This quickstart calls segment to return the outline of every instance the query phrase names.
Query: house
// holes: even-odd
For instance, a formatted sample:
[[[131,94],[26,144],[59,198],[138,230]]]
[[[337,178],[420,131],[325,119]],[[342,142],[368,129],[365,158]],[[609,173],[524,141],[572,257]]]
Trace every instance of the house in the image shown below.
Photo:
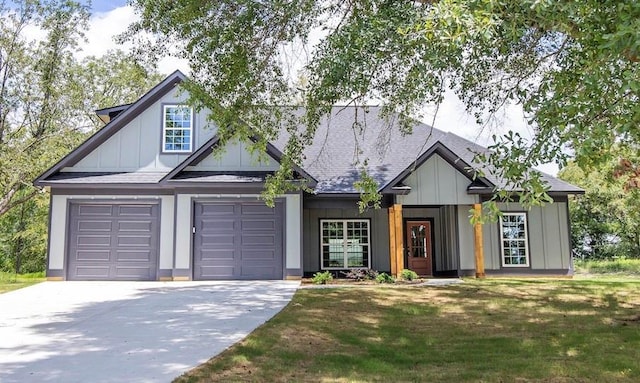
[[[343,270],[349,268],[370,268],[395,274],[407,267],[423,275],[450,276],[515,274],[522,275],[568,275],[572,268],[567,195],[582,193],[581,189],[545,174],[554,203],[526,211],[517,203],[499,204],[504,213],[499,222],[471,226],[468,212],[492,196],[493,188],[503,182],[490,174],[474,180],[468,171],[474,150],[487,150],[456,135],[416,124],[411,135],[404,136],[378,116],[378,108],[339,107],[324,119],[296,174],[307,180],[314,193],[298,191],[282,195],[271,209],[259,199],[265,177],[278,168],[286,138],[282,137],[267,146],[268,161],[257,161],[242,143],[228,145],[220,157],[210,155],[217,142],[215,129],[208,126],[205,112],[197,112],[185,106],[186,94],[178,89],[185,75],[175,72],[134,103],[96,111],[107,124],[38,178],[34,184],[51,190],[47,277],[52,280],[136,280],[293,279],[322,270]],[[355,139],[383,196],[382,207],[359,214],[356,204],[360,196],[354,187],[359,171],[353,165]],[[356,135],[352,129],[354,118],[361,119],[364,129]]]

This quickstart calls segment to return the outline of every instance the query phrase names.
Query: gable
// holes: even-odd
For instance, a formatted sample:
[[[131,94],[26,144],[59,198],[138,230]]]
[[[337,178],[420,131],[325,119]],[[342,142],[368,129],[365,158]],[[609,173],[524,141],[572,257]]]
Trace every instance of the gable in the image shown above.
[[[245,143],[230,143],[218,157],[212,154],[206,155],[200,162],[196,161],[183,169],[186,171],[275,171],[279,168],[278,162],[270,156],[263,156],[259,158],[259,156],[250,152]]]
[[[406,195],[401,195],[397,196],[398,203],[405,205],[445,205],[472,204],[478,202],[478,196],[467,194],[467,187],[471,184],[471,180],[439,155],[435,152],[431,157],[424,162],[403,181],[404,185],[411,187],[411,192]]]
[[[184,103],[188,96],[187,92],[174,88],[137,115],[123,127],[74,165],[61,169],[65,172],[168,172],[187,158],[190,153],[178,154],[167,154],[161,152],[162,138],[162,113],[163,105]],[[193,134],[195,148],[199,147],[212,137],[215,132],[207,123],[205,110],[194,114]]]

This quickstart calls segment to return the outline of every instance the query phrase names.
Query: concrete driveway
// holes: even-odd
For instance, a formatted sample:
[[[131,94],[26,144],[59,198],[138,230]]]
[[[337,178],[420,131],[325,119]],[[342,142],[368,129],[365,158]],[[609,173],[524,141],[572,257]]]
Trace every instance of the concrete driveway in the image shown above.
[[[281,310],[290,300],[300,283],[284,281],[218,282],[47,282],[0,295],[0,382],[167,382],[219,353],[248,334]]]

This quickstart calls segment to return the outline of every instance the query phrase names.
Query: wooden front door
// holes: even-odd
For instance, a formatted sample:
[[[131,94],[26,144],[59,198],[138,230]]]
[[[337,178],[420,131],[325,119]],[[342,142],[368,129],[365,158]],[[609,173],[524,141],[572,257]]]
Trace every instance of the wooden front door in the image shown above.
[[[406,221],[406,243],[408,254],[408,268],[414,271],[419,275],[424,276],[432,276],[432,255],[431,222],[427,221]]]

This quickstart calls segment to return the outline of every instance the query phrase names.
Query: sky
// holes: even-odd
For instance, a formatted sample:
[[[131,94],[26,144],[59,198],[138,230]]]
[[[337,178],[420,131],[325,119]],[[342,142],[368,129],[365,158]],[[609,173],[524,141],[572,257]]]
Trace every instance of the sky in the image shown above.
[[[425,110],[423,122],[445,131],[450,131],[472,141],[484,146],[490,145],[492,142],[490,138],[492,134],[501,134],[511,130],[521,133],[525,137],[531,137],[531,130],[526,123],[521,109],[515,105],[507,106],[503,114],[499,116],[499,124],[492,124],[486,127],[481,127],[476,124],[475,118],[464,111],[464,104],[451,92],[446,95],[444,102],[439,106],[435,121],[433,117],[434,108],[429,108]],[[78,53],[78,57],[84,57],[89,55],[100,56],[110,49],[120,48],[127,50],[127,46],[120,46],[114,42],[114,37],[124,31],[130,23],[137,19],[132,7],[126,5],[126,0],[95,0],[91,2],[92,12],[89,31],[85,34],[88,42],[81,44],[82,51]],[[158,70],[162,73],[167,75],[178,69],[188,75],[189,67],[186,61],[173,58],[163,58],[158,64]],[[538,169],[553,175],[557,174],[558,168],[556,164],[548,164],[537,167]]]

